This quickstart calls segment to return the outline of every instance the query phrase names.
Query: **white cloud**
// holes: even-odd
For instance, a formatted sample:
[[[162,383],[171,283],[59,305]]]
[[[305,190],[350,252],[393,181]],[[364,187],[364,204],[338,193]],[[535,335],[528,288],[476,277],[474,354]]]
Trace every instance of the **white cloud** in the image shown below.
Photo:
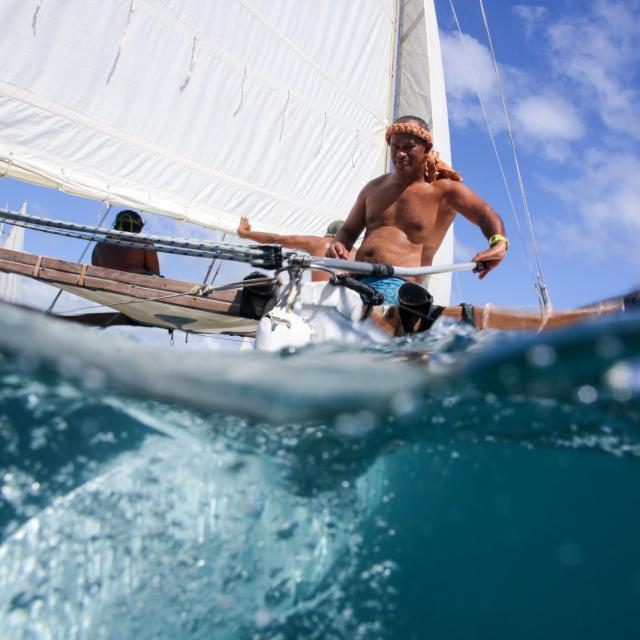
[[[535,95],[525,98],[518,103],[514,110],[514,124],[520,138],[529,149],[533,143],[537,147],[541,146],[546,156],[555,160],[564,160],[569,155],[570,151],[568,143],[582,138],[585,132],[585,127],[582,120],[575,107],[559,95],[547,93],[542,95]]]
[[[591,148],[584,155],[579,177],[562,180],[548,180],[546,187],[568,205],[566,210],[571,212],[570,217],[553,220],[540,234],[555,238],[547,246],[555,246],[563,253],[572,253],[591,260],[609,259],[613,255],[637,266],[640,262],[637,250],[637,239],[640,232],[640,182],[636,179],[640,172],[640,159],[631,153],[606,154],[601,148]]]
[[[527,37],[530,37],[537,29],[548,13],[548,9],[546,7],[539,5],[515,5],[512,10],[514,14],[524,21]]]
[[[548,27],[546,34],[550,59],[554,69],[565,81],[570,80],[581,97],[583,106],[596,112],[603,123],[609,128],[636,139],[640,140],[640,128],[637,115],[640,110],[640,96],[634,83],[633,70],[635,63],[640,62],[640,50],[637,45],[640,34],[640,28],[637,18],[640,2],[613,2],[609,0],[599,0],[592,5],[585,15],[562,20]]]
[[[550,95],[539,95],[526,98],[519,103],[515,110],[515,117],[521,131],[529,136],[544,140],[558,138],[569,140],[581,138],[584,133],[584,126],[575,108],[561,97]]]
[[[485,104],[492,128],[499,130],[504,127],[497,90],[497,84],[489,49],[470,35],[465,34],[466,50],[457,32],[440,34],[449,112],[450,118],[459,126],[477,125],[484,126],[484,121],[477,95],[478,90]]]
[[[471,36],[465,33],[465,43],[473,68],[471,68],[465,53],[465,48],[458,33],[441,33],[441,43],[445,63],[446,83],[448,93],[455,98],[459,98],[476,95],[476,82],[481,93],[487,94],[495,91],[496,83],[490,53],[487,47]]]

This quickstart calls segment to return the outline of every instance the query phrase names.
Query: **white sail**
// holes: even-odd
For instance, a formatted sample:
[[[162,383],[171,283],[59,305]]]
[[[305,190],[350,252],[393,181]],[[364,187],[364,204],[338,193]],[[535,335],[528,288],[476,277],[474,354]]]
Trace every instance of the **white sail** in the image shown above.
[[[345,217],[363,185],[387,169],[387,156],[383,133],[394,114],[411,112],[433,122],[435,144],[448,161],[448,133],[437,29],[432,0],[327,0],[296,2],[289,0],[68,0],[64,2],[1,0],[0,21],[4,27],[0,48],[0,174],[63,189],[69,193],[145,209],[233,233],[241,215],[248,215],[256,229],[290,233],[322,234],[328,222]],[[451,239],[437,257],[437,262],[451,262]],[[448,289],[436,297],[444,304]]]
[[[0,299],[9,302],[19,302],[19,276],[15,274],[0,272]],[[24,251],[24,228],[14,226],[9,228],[7,237],[3,239],[1,244],[2,248],[14,251]],[[26,213],[26,204],[22,204],[21,213]]]

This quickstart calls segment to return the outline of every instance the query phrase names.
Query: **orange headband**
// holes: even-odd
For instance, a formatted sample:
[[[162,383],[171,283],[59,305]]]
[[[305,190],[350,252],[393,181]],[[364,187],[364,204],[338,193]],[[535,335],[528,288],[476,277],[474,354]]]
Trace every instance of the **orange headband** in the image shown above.
[[[427,182],[431,183],[440,179],[450,179],[456,181],[462,181],[462,176],[451,167],[439,158],[439,154],[431,149],[432,145],[432,137],[430,132],[426,129],[416,124],[402,122],[393,124],[387,127],[385,135],[386,144],[390,144],[391,136],[399,133],[412,135],[417,137],[429,144],[430,150],[427,154],[427,161],[425,169],[425,175]]]
[[[386,130],[385,139],[387,144],[390,144],[391,136],[398,133],[413,135],[425,141],[430,145],[432,145],[432,137],[430,132],[426,129],[416,124],[406,123],[397,123],[389,125]]]

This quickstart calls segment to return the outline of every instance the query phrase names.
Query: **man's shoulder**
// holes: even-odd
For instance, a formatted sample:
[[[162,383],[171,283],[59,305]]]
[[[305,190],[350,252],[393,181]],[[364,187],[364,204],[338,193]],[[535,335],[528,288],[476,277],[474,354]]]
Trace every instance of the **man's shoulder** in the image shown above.
[[[453,194],[461,193],[467,190],[467,187],[461,182],[446,178],[442,178],[428,184],[429,187],[442,195],[442,197]]]
[[[456,181],[448,178],[440,178],[431,183],[430,182],[431,186],[444,190],[455,189],[463,185],[460,181]]]
[[[387,173],[379,176],[373,179],[366,184],[362,190],[363,193],[372,191],[377,189],[387,183],[391,178],[391,174]]]

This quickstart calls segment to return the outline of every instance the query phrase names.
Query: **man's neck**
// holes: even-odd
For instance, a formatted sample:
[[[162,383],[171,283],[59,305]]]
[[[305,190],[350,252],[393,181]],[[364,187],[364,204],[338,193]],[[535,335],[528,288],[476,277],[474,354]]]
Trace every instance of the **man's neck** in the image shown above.
[[[400,174],[394,169],[391,175],[392,179],[398,184],[406,188],[407,187],[415,183],[422,183],[426,181],[424,170],[420,171],[410,174]]]

